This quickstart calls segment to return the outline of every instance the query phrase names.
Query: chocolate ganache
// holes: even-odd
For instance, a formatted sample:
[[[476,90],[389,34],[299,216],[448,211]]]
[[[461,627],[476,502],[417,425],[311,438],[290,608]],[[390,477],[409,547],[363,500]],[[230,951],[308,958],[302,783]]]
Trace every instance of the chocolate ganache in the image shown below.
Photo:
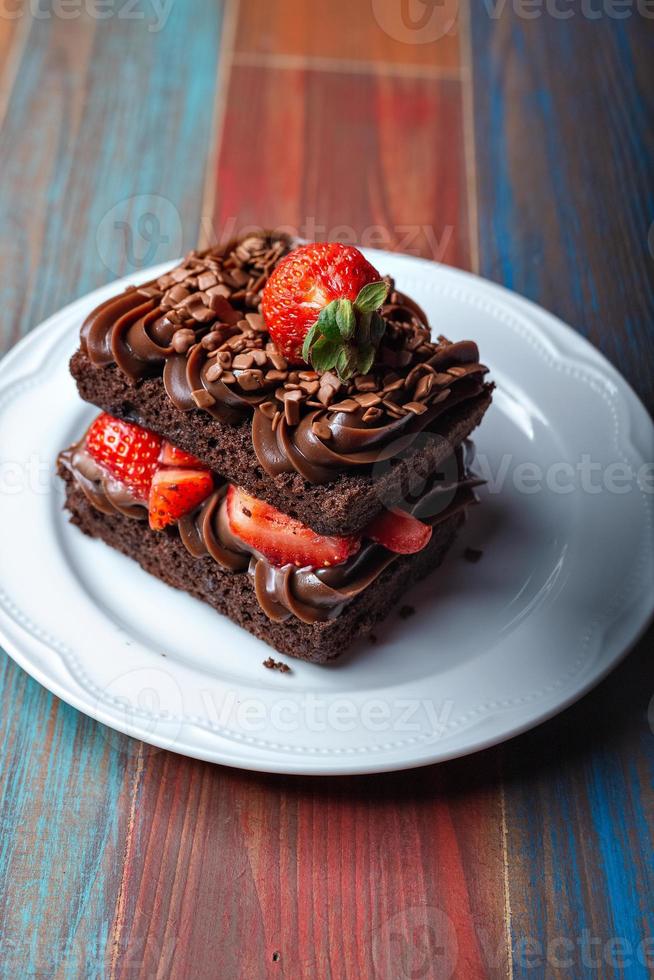
[[[452,343],[443,336],[433,343],[426,315],[414,301],[397,291],[389,278],[389,296],[381,311],[387,326],[371,370],[344,383],[332,372],[320,373],[288,362],[272,343],[259,310],[262,290],[272,270],[295,245],[286,235],[256,234],[203,253],[191,252],[180,266],[151,282],[108,300],[89,315],[81,330],[81,348],[96,368],[114,364],[133,382],[162,373],[166,394],[180,411],[202,410],[223,423],[238,425],[251,418],[252,440],[259,463],[269,476],[295,471],[311,484],[327,483],[343,471],[363,469],[406,450],[423,430],[438,430],[438,418],[460,403],[489,391],[476,343],[469,341]]]
[[[212,558],[227,572],[250,575],[260,607],[272,621],[281,622],[293,616],[308,624],[335,618],[349,602],[362,592],[390,565],[400,556],[365,538],[356,554],[340,564],[314,570],[287,565],[283,567],[275,566],[254,549],[234,536],[228,525],[225,504],[227,484],[223,482],[195,511],[179,520],[168,533],[178,533],[188,552],[198,559]],[[116,514],[145,522],[148,516],[147,505],[109,475],[89,454],[83,439],[59,455],[59,465],[70,472],[92,506],[106,514]],[[442,480],[432,479],[424,492],[407,507],[423,521],[434,526],[476,502],[474,487],[483,482],[468,473],[469,458],[465,460],[459,447],[451,464],[444,467]]]

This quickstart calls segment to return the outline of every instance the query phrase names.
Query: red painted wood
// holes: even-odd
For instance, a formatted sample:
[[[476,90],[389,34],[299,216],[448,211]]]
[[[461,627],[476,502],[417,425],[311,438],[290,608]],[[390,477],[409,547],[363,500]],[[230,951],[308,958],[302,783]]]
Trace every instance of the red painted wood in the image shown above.
[[[459,43],[458,0],[443,0],[438,4],[408,4],[392,0],[370,0],[364,3],[349,3],[344,0],[314,0],[308,5],[305,0],[278,0],[274,3],[263,3],[259,0],[240,0],[236,52],[266,56],[289,56],[375,62],[396,66],[412,66],[432,71],[459,69]]]
[[[225,124],[216,182],[216,207],[213,225],[214,237],[222,238],[247,225],[288,226],[308,238],[345,240],[422,255],[464,267],[470,264],[470,236],[466,192],[461,83],[455,81],[300,70],[278,70],[236,66],[227,96]]]
[[[352,779],[290,779],[227,770],[157,752],[146,759],[124,870],[125,903],[116,930],[116,977],[150,976],[156,965],[164,976],[295,977],[430,976],[485,977],[491,968],[506,973],[502,880],[502,823],[498,794],[478,776],[478,765],[464,762],[402,774]]]

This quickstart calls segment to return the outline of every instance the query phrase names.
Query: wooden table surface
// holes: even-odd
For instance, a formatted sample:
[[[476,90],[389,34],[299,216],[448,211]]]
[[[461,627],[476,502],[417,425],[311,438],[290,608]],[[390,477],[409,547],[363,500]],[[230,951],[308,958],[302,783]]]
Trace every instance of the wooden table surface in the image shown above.
[[[0,241],[3,350],[65,303],[118,275],[248,225],[288,226],[310,237],[349,239],[437,258],[500,281],[555,312],[600,347],[652,409],[654,402],[653,20],[647,4],[478,2],[441,0],[135,0],[1,1],[0,12]],[[6,977],[315,978],[648,977],[654,970],[654,769],[652,631],[609,679],[572,709],[523,737],[465,760],[401,774],[345,779],[267,777],[191,761],[118,736],[59,701],[0,654],[0,972]]]

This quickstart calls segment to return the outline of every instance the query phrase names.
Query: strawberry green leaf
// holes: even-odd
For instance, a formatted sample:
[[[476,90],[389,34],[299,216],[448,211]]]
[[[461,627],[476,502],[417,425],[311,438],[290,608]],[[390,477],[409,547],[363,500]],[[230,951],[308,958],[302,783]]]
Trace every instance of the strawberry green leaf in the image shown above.
[[[382,316],[376,312],[371,316],[370,329],[370,341],[373,346],[378,346],[386,329],[386,322]]]
[[[332,340],[340,340],[340,331],[337,319],[337,305],[339,301],[334,301],[321,310],[317,323],[322,335]]]
[[[389,284],[383,280],[378,282],[370,283],[362,287],[355,301],[355,305],[358,311],[371,313],[379,309],[385,301],[389,291]]]
[[[372,366],[376,353],[375,348],[371,345],[358,348],[356,366],[357,372],[361,374],[367,374]]]
[[[341,348],[336,360],[336,369],[341,380],[346,381],[357,371],[357,351],[355,347],[348,346]]]
[[[344,298],[335,300],[322,309],[318,318],[305,337],[302,350],[304,360],[312,364],[315,370],[321,372],[335,369],[344,382],[358,372],[364,374],[369,372],[374,362],[376,351],[386,327],[386,322],[377,310],[385,300],[389,287],[386,282],[381,281],[364,286],[354,303]]]
[[[366,312],[362,313],[357,311],[357,323],[356,340],[357,346],[362,347],[367,346],[370,342],[370,329],[372,314]]]
[[[321,337],[313,346],[310,353],[311,362],[315,370],[319,372],[323,372],[329,370],[335,366],[340,349],[337,342],[325,337]]]
[[[319,322],[316,322],[309,330],[305,337],[302,349],[302,356],[305,361],[309,362],[311,347],[320,335]]]
[[[353,304],[348,299],[341,299],[336,301],[336,310],[335,317],[341,337],[346,341],[351,339],[354,335],[357,324]]]

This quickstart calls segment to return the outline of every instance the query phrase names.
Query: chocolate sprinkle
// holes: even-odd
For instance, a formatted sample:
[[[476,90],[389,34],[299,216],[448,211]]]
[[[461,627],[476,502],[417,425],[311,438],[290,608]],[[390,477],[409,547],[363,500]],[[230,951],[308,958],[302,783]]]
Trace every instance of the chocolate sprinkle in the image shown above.
[[[275,660],[273,657],[269,657],[262,662],[264,667],[270,669],[277,670],[282,673],[287,673],[292,671],[289,665],[284,662]]]

